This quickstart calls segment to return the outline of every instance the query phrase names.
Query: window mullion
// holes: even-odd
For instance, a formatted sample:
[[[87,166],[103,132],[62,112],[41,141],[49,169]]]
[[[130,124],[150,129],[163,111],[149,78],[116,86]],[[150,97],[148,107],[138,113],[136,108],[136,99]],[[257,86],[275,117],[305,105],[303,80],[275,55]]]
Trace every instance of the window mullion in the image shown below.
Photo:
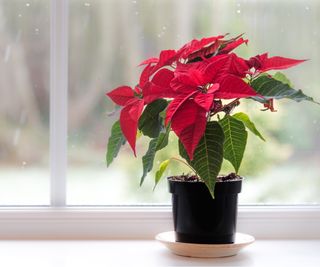
[[[68,110],[67,106],[68,102],[68,22],[68,0],[51,0],[51,15],[50,28],[51,32],[50,47],[50,170],[51,180],[50,184],[51,198],[51,205],[55,207],[66,206],[66,180],[67,158],[67,124]]]

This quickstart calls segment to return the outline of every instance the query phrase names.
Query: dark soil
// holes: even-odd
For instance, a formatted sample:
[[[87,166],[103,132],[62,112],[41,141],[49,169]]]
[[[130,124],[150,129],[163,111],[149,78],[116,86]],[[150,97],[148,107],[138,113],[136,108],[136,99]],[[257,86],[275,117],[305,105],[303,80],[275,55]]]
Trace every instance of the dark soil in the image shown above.
[[[178,176],[172,176],[168,178],[169,180],[173,181],[190,182],[199,182],[201,181],[198,176],[194,175],[182,175]]]
[[[198,176],[194,175],[182,175],[178,176],[172,176],[167,178],[172,181],[191,182],[202,182],[202,181]],[[242,180],[242,177],[238,175],[235,173],[231,173],[227,175],[221,175],[217,177],[216,182],[220,182],[235,181]]]
[[[235,181],[242,180],[242,177],[240,176],[235,173],[230,173],[230,174],[223,176],[218,176],[217,178],[217,182],[231,181]]]

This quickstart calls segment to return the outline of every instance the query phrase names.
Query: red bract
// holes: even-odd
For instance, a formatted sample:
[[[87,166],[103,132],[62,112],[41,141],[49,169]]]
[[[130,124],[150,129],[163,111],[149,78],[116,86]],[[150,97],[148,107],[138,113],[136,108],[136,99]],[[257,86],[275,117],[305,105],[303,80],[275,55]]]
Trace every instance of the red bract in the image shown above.
[[[150,64],[154,64],[158,63],[159,59],[155,57],[151,57],[151,58],[145,60],[141,62],[138,66],[146,65]]]
[[[192,160],[194,151],[204,133],[208,113],[213,107],[213,100],[218,98],[220,99],[241,98],[245,97],[256,96],[257,94],[253,89],[242,80],[242,77],[248,69],[244,61],[242,61],[234,55],[217,56],[214,60],[210,60],[200,63],[182,64],[178,66],[175,72],[175,76],[172,80],[170,84],[173,89],[176,93],[174,99],[170,104],[167,110],[166,119],[166,123],[171,122],[171,126],[184,146],[190,158]],[[197,128],[192,128],[193,124]],[[193,116],[189,116],[192,112]]]
[[[125,106],[128,101],[134,98],[134,93],[131,87],[127,86],[121,86],[115,89],[110,92],[106,93],[107,96],[111,98],[112,101],[118,105],[123,106]]]
[[[178,53],[182,59],[185,59],[189,57],[189,55],[190,55],[203,48],[207,46],[212,43],[214,43],[218,40],[222,39],[224,36],[222,35],[218,35],[220,36],[205,38],[200,39],[202,40],[197,40],[195,39],[186,44],[178,50]]]
[[[121,111],[120,116],[120,126],[123,134],[127,140],[131,147],[136,156],[135,146],[137,129],[138,125],[138,121],[142,112],[144,104],[144,100],[138,98],[134,96],[134,92],[131,87],[127,86],[122,86],[117,88],[106,94],[106,95],[110,97],[115,104],[122,106],[124,106]]]
[[[180,107],[175,113],[171,123],[171,127],[178,137],[184,146],[191,160],[193,159],[193,154],[198,144],[204,133],[206,126],[207,118],[206,114],[206,110],[196,103],[194,99],[187,99],[182,103]]]
[[[234,41],[227,44],[226,45],[225,47],[220,50],[218,54],[225,54],[230,52],[239,46],[244,43],[247,44],[248,42],[248,40],[246,39],[241,38],[234,40]]]
[[[221,40],[225,37],[223,35],[213,37],[203,38],[200,40],[194,39],[188,43],[184,45],[179,49],[177,51],[173,50],[164,50],[160,52],[159,58],[152,57],[140,63],[139,66],[143,65],[147,65],[147,66],[142,73],[140,79],[140,85],[143,86],[148,78],[149,78],[160,69],[164,67],[170,66],[172,67],[180,62],[186,61],[191,61],[194,59],[199,57],[202,58],[214,53],[223,46],[223,48],[218,52],[225,55],[243,43],[247,43],[248,40],[244,40],[240,35],[232,39],[228,40]]]
[[[176,50],[162,50],[157,58],[153,57],[146,60],[141,63],[143,67],[138,83],[132,88],[128,86],[121,86],[106,94],[115,102],[122,107],[119,120],[114,123],[108,143],[108,149],[106,157],[107,167],[117,155],[125,137],[136,156],[136,143],[138,127],[141,134],[151,138],[147,151],[142,158],[143,172],[140,183],[142,184],[146,176],[153,168],[156,153],[168,146],[171,130],[175,133],[179,140],[179,153],[198,178],[206,185],[214,198],[215,183],[222,167],[223,159],[229,161],[237,174],[238,173],[245,149],[249,130],[261,139],[265,140],[248,116],[242,112],[233,114],[235,108],[239,106],[242,98],[246,98],[264,105],[264,110],[276,111],[273,104],[274,99],[281,99],[286,98],[298,102],[305,100],[316,103],[312,97],[306,95],[300,90],[293,89],[290,82],[283,73],[272,75],[263,72],[273,69],[285,69],[296,65],[304,61],[276,56],[269,58],[267,53],[256,56],[246,60],[231,52],[248,41],[240,35],[230,39],[225,39],[223,35],[213,37],[203,38],[199,40],[195,39]],[[170,160],[175,158],[170,158],[161,163],[155,177],[155,186],[157,185]]]
[[[214,96],[214,92],[218,90],[219,86],[218,84],[203,84],[203,77],[196,77],[200,80],[188,80],[185,75],[184,78],[180,77],[180,81],[184,80],[187,91],[180,87],[181,92],[177,94],[173,101],[169,105],[167,110],[166,119],[167,125],[171,120],[171,127],[178,137],[184,146],[191,160],[193,158],[193,154],[196,147],[204,133],[207,119],[207,114],[210,110],[212,108]],[[173,83],[178,81],[176,79]]]
[[[188,58],[189,55],[201,49],[205,46],[206,46],[215,41],[223,38],[225,36],[221,35],[219,36],[206,38],[202,38],[201,40],[194,39],[188,43],[184,45],[179,49],[177,51],[173,50],[164,50],[160,52],[159,58],[152,57],[140,63],[139,66],[144,65],[150,64],[154,64],[155,70],[155,71],[161,67],[170,65],[174,62],[179,61],[179,60]]]
[[[227,75],[229,76],[226,76],[222,79],[220,79],[220,90],[217,91],[215,97],[219,99],[226,99],[241,98],[245,98],[250,97],[258,95],[257,94],[251,87],[240,78],[236,76],[232,75]]]
[[[178,56],[175,50],[163,50],[165,51],[161,51],[158,62],[154,66],[152,70],[152,74],[154,73],[161,68],[165,66],[170,66],[176,61]]]
[[[212,78],[211,82],[219,83],[220,87],[218,91],[216,92],[215,97],[221,99],[244,98],[258,95],[243,79],[248,71],[248,67],[246,65],[244,60],[238,57],[234,54],[229,54],[222,56],[217,56],[218,60],[208,65],[206,71]]]
[[[148,64],[152,66],[151,69],[149,77],[156,72],[156,71],[165,66],[171,66],[174,62],[178,60],[179,56],[175,50],[164,50],[162,51],[161,52],[159,58],[150,58],[146,60],[139,64],[139,66]]]
[[[306,61],[275,56],[269,58],[267,53],[255,56],[245,60],[230,52],[242,44],[247,44],[248,40],[243,39],[241,35],[226,40],[223,35],[199,39],[194,39],[177,50],[162,50],[158,58],[152,57],[140,63],[145,66],[139,78],[139,83],[132,91],[132,87],[124,86],[119,87],[106,94],[118,105],[123,106],[120,116],[120,125],[123,133],[135,153],[135,145],[138,122],[144,106],[149,104],[158,99],[164,98],[171,99],[166,111],[165,125],[171,124],[171,128],[182,142],[191,160],[198,144],[204,133],[209,117],[223,109],[222,99],[237,99],[259,96],[249,84],[261,73],[273,69],[285,69]],[[274,111],[272,100],[265,104],[265,108]],[[254,67],[254,73],[251,72]]]
[[[147,82],[148,82],[153,70],[153,66],[150,64],[148,64],[143,70],[141,73],[139,83],[139,87],[142,88],[144,87]]]
[[[206,72],[212,73],[210,74],[213,75],[214,79],[219,79],[224,77],[225,75],[230,74],[235,75],[242,78],[248,73],[248,67],[244,59],[241,58],[232,53],[231,54],[221,55],[216,56],[209,59],[207,62]]]
[[[138,125],[138,121],[143,110],[144,105],[144,101],[140,99],[136,98],[135,99],[131,99],[121,111],[120,116],[120,124],[123,135],[125,136],[132,149],[134,153],[135,156],[136,154],[135,146],[136,142],[136,137]]]
[[[205,61],[182,65],[178,66],[175,72],[175,77],[171,84],[172,88],[177,92],[190,92],[190,87],[201,86],[208,84],[218,83],[220,86],[216,94],[220,95],[215,98],[227,99],[234,98],[239,98],[255,96],[256,92],[246,83],[242,79],[248,71],[248,67],[243,59],[239,58],[234,54],[228,54],[217,56]]]
[[[254,57],[252,57],[248,60],[246,61],[249,67],[250,68],[254,68],[258,71],[260,72],[264,72],[269,70],[273,70],[286,69],[290,67],[292,67],[305,61],[307,60],[300,60],[282,57],[276,56],[270,58],[268,57],[268,53],[263,53],[265,54],[258,55]]]
[[[188,56],[188,61],[190,62],[194,61],[203,60],[211,56],[223,54],[226,54],[230,52],[237,47],[244,43],[246,43],[249,41],[242,38],[239,38],[243,35],[242,34],[234,38],[227,40],[225,40],[220,38],[216,38],[216,40],[211,44],[205,47],[203,47],[199,50],[192,53]]]
[[[155,100],[161,98],[170,98],[174,97],[175,93],[170,86],[170,83],[174,76],[174,72],[167,69],[160,69],[154,76],[151,81],[146,83],[143,88],[143,98],[145,102],[146,103],[150,103]]]

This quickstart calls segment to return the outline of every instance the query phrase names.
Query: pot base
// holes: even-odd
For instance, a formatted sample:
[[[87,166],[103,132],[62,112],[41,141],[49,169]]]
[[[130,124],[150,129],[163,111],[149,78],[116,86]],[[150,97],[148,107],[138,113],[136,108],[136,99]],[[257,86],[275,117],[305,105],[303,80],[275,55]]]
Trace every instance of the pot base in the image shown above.
[[[175,238],[176,242],[190,243],[201,244],[230,244],[234,243],[235,239],[235,235],[234,234],[219,236],[216,235],[212,237],[207,235],[202,236],[196,235],[198,236],[190,235],[188,234],[175,232]]]
[[[175,236],[174,231],[159,233],[155,238],[155,239],[163,244],[173,253],[177,255],[189,257],[204,258],[215,258],[232,256],[237,254],[240,250],[249,245],[255,241],[254,237],[249,235],[240,233],[236,233],[235,243],[231,244],[204,244],[184,243],[175,241]]]

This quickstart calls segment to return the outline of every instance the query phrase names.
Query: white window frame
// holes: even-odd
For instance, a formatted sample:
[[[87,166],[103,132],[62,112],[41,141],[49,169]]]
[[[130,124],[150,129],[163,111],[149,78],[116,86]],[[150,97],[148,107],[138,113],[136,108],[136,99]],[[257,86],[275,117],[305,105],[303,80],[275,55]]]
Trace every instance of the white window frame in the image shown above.
[[[117,207],[66,207],[62,208],[44,207],[14,208],[10,207],[0,209],[0,239],[152,239],[158,233],[164,231],[172,230],[173,226],[170,206],[123,207]],[[258,239],[320,239],[320,211],[319,206],[239,206],[237,231],[251,234]]]
[[[173,229],[170,206],[106,206],[88,207],[66,206],[67,137],[68,55],[68,0],[51,0],[51,10],[50,89],[50,169],[51,201],[49,206],[38,207],[34,206],[22,207],[0,207],[0,239],[90,239],[151,239],[156,233]],[[257,238],[278,239],[284,238],[309,239],[320,238],[320,205],[278,206],[246,205],[239,207],[238,222],[238,231],[249,233]]]
[[[68,131],[67,127],[68,101],[68,19],[69,15],[68,10],[68,0],[51,0],[50,13],[51,20],[50,21],[50,204],[54,207],[62,207],[66,205],[66,185],[67,155],[67,139]]]

